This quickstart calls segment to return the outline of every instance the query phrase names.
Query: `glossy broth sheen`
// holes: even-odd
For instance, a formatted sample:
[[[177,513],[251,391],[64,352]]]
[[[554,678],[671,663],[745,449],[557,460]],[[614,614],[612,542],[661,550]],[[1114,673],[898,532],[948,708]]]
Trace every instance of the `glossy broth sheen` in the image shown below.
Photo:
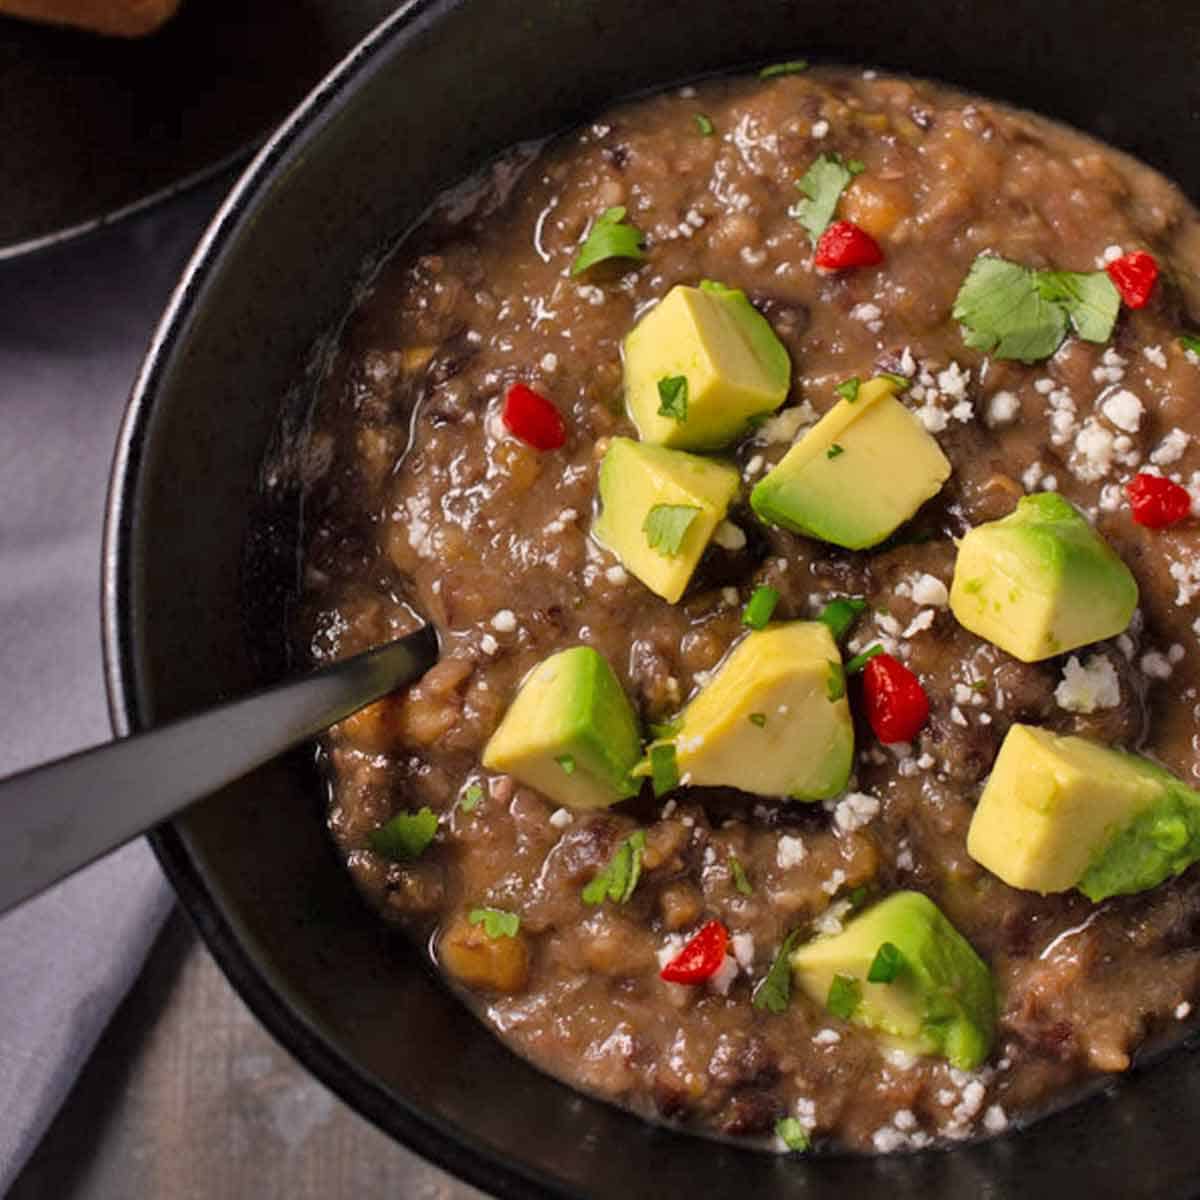
[[[643,1112],[729,1135],[769,1135],[780,1117],[795,1116],[816,1140],[884,1151],[998,1130],[1095,1073],[1124,1071],[1140,1041],[1186,1017],[1199,982],[1200,880],[1193,871],[1146,894],[1093,905],[1076,892],[1046,897],[1010,889],[967,857],[966,828],[1004,734],[1014,720],[1148,752],[1194,785],[1199,571],[1194,523],[1156,532],[1133,523],[1121,484],[1151,464],[1200,492],[1200,365],[1178,345],[1199,260],[1196,213],[1167,181],[1113,151],[1043,120],[925,83],[824,68],[775,78],[720,80],[622,106],[538,152],[517,152],[447,199],[387,263],[348,322],[315,408],[306,451],[306,587],[298,638],[316,662],[351,654],[410,628],[426,613],[443,632],[444,658],[414,690],[347,721],[327,739],[331,830],[357,883],[383,917],[428,938],[482,905],[520,914],[505,990],[475,989],[479,1013],[515,1049],[570,1083]],[[810,617],[837,594],[869,599],[846,656],[879,641],[921,677],[932,717],[911,746],[883,748],[860,719],[854,775],[847,795],[809,805],[702,788],[574,814],[478,763],[522,676],[555,650],[587,642],[608,658],[645,722],[672,717],[740,635],[743,604],[764,583],[780,591],[779,618]],[[794,365],[788,406],[732,451],[747,486],[729,516],[746,534],[711,547],[680,604],[660,601],[590,539],[598,462],[611,435],[637,436],[621,409],[621,342],[639,315],[673,286],[706,278],[744,289],[788,348]],[[999,1034],[987,1065],[969,1074],[883,1050],[875,1037],[796,996],[782,1015],[756,1010],[749,1000],[789,930],[836,931],[859,887],[879,896],[906,887],[929,894],[992,968],[1000,1002]],[[1119,680],[1119,703],[1084,715],[1063,683],[1067,655],[1027,666],[961,628],[945,605],[958,536],[1010,511],[1023,493],[1053,488],[1084,510],[1138,578],[1142,606],[1126,634],[1077,653],[1107,659]],[[887,548],[853,554],[761,524],[749,513],[744,493],[836,399],[835,384],[882,369],[911,379],[905,398],[954,464],[950,481]],[[967,347],[950,311],[969,266],[984,249],[1032,266],[1089,271],[1134,248],[1152,251],[1165,274],[1147,308],[1123,312],[1107,345],[1069,338],[1053,358],[1032,366],[986,358]],[[809,234],[787,211],[812,160],[828,151],[865,164],[837,211],[872,232],[886,255],[881,266],[827,275],[813,270]],[[665,985],[659,963],[713,917],[733,933],[738,972],[720,987]],[[568,269],[592,220],[619,204],[647,237],[646,260],[571,278]],[[498,417],[506,387],[520,380],[553,399],[568,426],[565,448],[541,453],[509,435]],[[369,834],[398,812],[425,805],[441,816],[437,841],[413,863],[396,864],[369,849]],[[644,873],[628,904],[584,905],[580,893],[634,828],[646,830]],[[737,888],[735,857],[752,890]]]

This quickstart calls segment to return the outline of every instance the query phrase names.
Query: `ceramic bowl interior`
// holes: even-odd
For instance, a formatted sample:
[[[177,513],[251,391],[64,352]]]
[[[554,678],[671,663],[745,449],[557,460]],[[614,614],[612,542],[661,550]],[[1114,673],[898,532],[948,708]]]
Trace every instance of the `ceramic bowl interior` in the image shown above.
[[[246,607],[247,545],[256,580],[291,569],[296,534],[284,514],[264,537],[257,480],[287,394],[302,406],[310,348],[342,317],[361,267],[418,217],[436,193],[515,141],[550,134],[629,94],[708,72],[799,56],[927,75],[1064,119],[1148,160],[1200,197],[1199,8],[1194,3],[1013,0],[523,0],[520,5],[417,0],[402,8],[320,87],[252,166],[211,230],[166,316],[132,400],[116,462],[105,559],[106,652],[115,725],[123,733],[238,693],[283,669],[264,649],[283,625],[282,592],[255,584]],[[213,797],[156,836],[156,847],[190,913],[244,998],[286,1046],[346,1099],[399,1138],[488,1191],[507,1197],[548,1195],[638,1198],[677,1195],[832,1198],[1049,1197],[1185,1197],[1200,1176],[1200,1076],[1192,1049],[1178,1049],[1096,1097],[993,1142],[906,1157],[782,1159],[656,1127],[550,1080],[505,1049],[448,993],[407,944],[384,930],[357,898],[326,837],[311,755],[293,755]]]

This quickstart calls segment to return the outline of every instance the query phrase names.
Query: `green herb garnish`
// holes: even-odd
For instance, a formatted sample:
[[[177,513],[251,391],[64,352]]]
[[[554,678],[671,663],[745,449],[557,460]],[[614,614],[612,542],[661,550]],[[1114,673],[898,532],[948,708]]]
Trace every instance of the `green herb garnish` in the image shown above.
[[[387,858],[400,862],[409,861],[418,857],[434,839],[438,825],[438,816],[426,805],[414,813],[400,813],[382,826],[368,834],[368,841],[371,849]]]
[[[906,391],[911,387],[912,381],[906,376],[896,373],[883,371],[879,373],[879,377],[887,380],[892,383],[896,390],[902,393]]]
[[[829,672],[826,687],[828,699],[832,702],[836,702],[844,697],[846,692],[844,667],[840,661],[828,660]]]
[[[868,971],[867,981],[873,983],[890,984],[895,980],[905,964],[904,954],[893,943],[885,941],[879,947]]]
[[[502,937],[515,937],[519,929],[520,919],[518,914],[495,908],[475,908],[469,913],[468,920],[471,925],[483,924],[486,935],[493,940]]]
[[[882,644],[876,643],[852,658],[845,664],[845,672],[848,677],[860,672],[871,659],[884,652]]]
[[[1178,337],[1178,343],[1185,351],[1189,351],[1194,354],[1200,355],[1200,335],[1195,335],[1185,334]]]
[[[753,712],[748,715],[749,722],[760,728],[764,728],[767,720],[766,714],[759,712]]]
[[[687,421],[688,405],[688,382],[686,376],[667,376],[658,380],[657,387],[660,400],[658,415],[671,418],[681,423]]]
[[[777,1014],[785,1011],[790,1001],[792,976],[790,956],[800,932],[797,928],[786,936],[767,974],[755,989],[752,998],[754,1008],[763,1009]]]
[[[665,742],[651,747],[649,753],[652,785],[655,796],[659,797],[679,786],[680,779],[676,757],[676,749],[673,742]]]
[[[832,220],[842,192],[855,176],[864,169],[863,164],[856,162],[844,163],[838,154],[821,154],[795,185],[806,197],[789,208],[788,213],[804,226],[815,245]]]
[[[772,587],[764,585],[756,588],[750,597],[743,611],[742,623],[753,630],[761,630],[768,624],[774,612],[780,597],[778,590]]]
[[[648,729],[654,739],[666,739],[674,737],[679,731],[682,726],[682,720],[678,717],[668,722],[662,723],[648,723]]]
[[[679,555],[684,538],[701,509],[696,506],[659,504],[651,508],[643,524],[643,531],[651,548],[669,558]]]
[[[555,760],[566,774],[570,775],[574,774],[576,767],[576,761],[573,755],[567,754],[557,756]]]
[[[834,459],[840,456],[845,452],[843,447],[840,444],[834,443],[826,450],[826,455],[828,459]]]
[[[849,1020],[861,1001],[861,986],[857,979],[836,973],[831,982],[826,1003],[827,1010],[844,1020]]]
[[[861,384],[859,377],[855,376],[847,379],[837,385],[834,390],[836,394],[849,403],[855,403],[857,399]]]
[[[745,896],[753,895],[753,888],[743,866],[738,858],[730,853],[728,860],[731,877],[736,891]]]
[[[643,249],[644,233],[625,220],[627,209],[623,206],[614,206],[605,210],[595,221],[571,267],[571,276],[578,276],[598,263],[616,258],[640,260],[646,258]]]
[[[866,601],[860,598],[842,597],[831,601],[825,605],[818,616],[818,620],[826,624],[829,628],[835,640],[839,642],[846,636],[856,619],[869,607]]]
[[[859,885],[844,895],[845,900],[849,903],[851,911],[858,910],[869,896],[869,888],[865,885]]]
[[[776,1134],[792,1152],[804,1152],[810,1149],[810,1140],[806,1131],[795,1117],[786,1117],[778,1120],[773,1128]]]
[[[1106,272],[1080,273],[1036,270],[990,255],[977,256],[956,297],[953,316],[962,323],[965,344],[1001,359],[1013,359],[1029,363],[1045,359],[1055,352],[1071,326],[1082,339],[1100,343],[1110,338],[1120,305],[1119,293]]]
[[[471,812],[475,810],[483,799],[484,791],[481,785],[477,783],[471,783],[464,791],[460,800],[460,808],[465,812]]]
[[[607,899],[617,903],[625,903],[631,898],[640,877],[646,840],[645,831],[638,829],[623,840],[610,861],[582,890],[582,899],[588,905],[600,905]]]
[[[808,69],[808,61],[801,59],[796,60],[790,60],[766,66],[759,71],[759,78],[764,80],[787,75],[802,73]]]
[[[712,136],[715,131],[714,125],[710,118],[704,114],[696,114],[694,118],[697,127],[700,134],[705,137]]]

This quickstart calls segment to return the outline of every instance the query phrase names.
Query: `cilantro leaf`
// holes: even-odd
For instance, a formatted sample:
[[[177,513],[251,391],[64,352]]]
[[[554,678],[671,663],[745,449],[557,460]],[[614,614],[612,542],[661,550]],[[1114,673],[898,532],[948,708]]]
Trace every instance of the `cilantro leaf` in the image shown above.
[[[694,119],[700,135],[705,137],[712,136],[715,131],[714,124],[708,116],[699,112]]]
[[[827,449],[826,454],[827,458],[832,460],[840,456],[845,453],[844,448],[840,444],[834,443]]]
[[[837,154],[821,154],[795,185],[806,197],[789,208],[788,213],[804,226],[815,245],[832,220],[842,192],[858,172],[853,169],[855,165],[861,170],[862,164],[846,165]]]
[[[759,78],[764,80],[787,75],[801,73],[807,70],[809,63],[805,60],[800,59],[784,61],[764,67],[759,72]]]
[[[766,715],[761,712],[753,712],[748,715],[749,722],[760,728],[765,727],[767,719]]]
[[[869,607],[865,599],[854,597],[840,597],[827,603],[816,618],[827,625],[833,635],[835,641],[841,641],[847,634],[857,618]]]
[[[568,775],[572,775],[576,769],[576,761],[573,755],[568,754],[564,754],[556,757],[556,761],[563,771]]]
[[[368,841],[372,850],[394,861],[409,861],[418,857],[432,841],[438,829],[438,816],[426,805],[414,813],[400,813],[382,826],[368,834]]]
[[[836,702],[846,695],[845,674],[842,663],[828,660],[829,672],[826,687],[828,699],[832,702]]]
[[[657,411],[660,416],[669,417],[681,423],[687,421],[688,407],[688,382],[686,377],[681,375],[660,378],[657,383],[660,405]]]
[[[1001,359],[1013,359],[1029,363],[1046,358],[1055,352],[1066,334],[1067,317],[1062,307],[1043,296],[1030,269],[994,256],[980,255],[974,261],[956,297],[952,316],[964,326],[963,339],[968,346]]]
[[[905,376],[897,373],[882,371],[877,375],[891,382],[898,392],[902,393],[908,390],[912,384],[912,380]]]
[[[797,928],[786,936],[767,974],[755,989],[752,998],[754,1008],[763,1009],[777,1014],[785,1011],[790,1001],[792,976],[790,956],[800,932]]]
[[[601,905],[606,899],[619,903],[625,903],[630,899],[640,878],[646,840],[645,831],[638,829],[624,839],[606,866],[583,888],[582,895],[583,902],[590,905]]]
[[[764,585],[755,588],[743,611],[742,623],[753,630],[761,630],[768,624],[774,612],[780,597],[779,591],[772,587]]]
[[[674,743],[668,742],[650,747],[649,754],[653,790],[656,797],[660,797],[678,786],[680,781]]]
[[[1178,337],[1178,343],[1185,351],[1200,355],[1200,336],[1197,335],[1185,334]]]
[[[728,861],[732,880],[736,891],[742,895],[749,896],[753,894],[753,888],[746,873],[745,869],[736,856],[730,854]]]
[[[484,793],[482,786],[477,783],[472,783],[464,790],[460,803],[461,810],[468,813],[474,811],[482,800]]]
[[[468,920],[471,925],[483,924],[486,935],[493,940],[504,936],[515,937],[520,925],[520,918],[518,914],[495,908],[475,908],[469,913]]]
[[[673,557],[679,554],[684,538],[700,510],[698,506],[658,504],[651,508],[643,524],[643,531],[646,535],[649,546],[664,556]]]
[[[844,1020],[849,1020],[861,1001],[861,985],[856,978],[839,974],[835,974],[831,982],[825,1006],[830,1012]]]
[[[862,670],[869,660],[883,653],[883,645],[876,643],[859,654],[851,658],[845,665],[844,671],[847,676],[856,674]]]
[[[849,403],[855,403],[857,399],[861,384],[860,377],[854,376],[838,384],[834,389],[836,394]]]
[[[627,209],[623,206],[615,206],[607,209],[595,220],[571,267],[571,276],[578,276],[597,263],[615,258],[641,260],[646,257],[642,247],[645,239],[643,232],[625,220]]]
[[[868,971],[867,980],[872,983],[893,983],[905,965],[904,955],[893,943],[885,941],[879,947]]]
[[[654,739],[668,739],[674,737],[679,731],[682,725],[681,719],[677,717],[670,721],[661,723],[650,722],[648,726],[649,731]]]
[[[773,1130],[790,1151],[799,1153],[807,1151],[811,1145],[809,1137],[804,1128],[796,1118],[790,1116],[777,1120]]]
[[[1062,305],[1077,334],[1081,339],[1102,344],[1110,339],[1120,308],[1120,294],[1106,271],[1086,273],[1047,270],[1037,272],[1035,277],[1039,292],[1044,299]]]

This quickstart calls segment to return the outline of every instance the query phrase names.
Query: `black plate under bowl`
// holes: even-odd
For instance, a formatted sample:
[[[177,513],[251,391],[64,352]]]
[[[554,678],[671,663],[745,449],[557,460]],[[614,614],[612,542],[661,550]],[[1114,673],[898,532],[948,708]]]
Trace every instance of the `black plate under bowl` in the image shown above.
[[[404,7],[327,80],[261,153],[214,222],[162,323],[127,413],[115,466],[105,559],[106,658],[114,723],[122,734],[245,690],[259,681],[243,608],[242,565],[261,463],[289,388],[301,375],[314,341],[343,314],[362,263],[415,220],[435,193],[511,143],[562,128],[625,94],[711,70],[803,54],[932,76],[1064,118],[1144,157],[1200,196],[1200,105],[1197,94],[1200,10],[1189,0],[968,3],[940,0],[523,0],[519,5],[419,0]],[[681,1195],[928,1200],[950,1197],[1141,1200],[1189,1197],[1200,1179],[1200,1075],[1195,1051],[1184,1046],[1083,1103],[990,1142],[903,1157],[779,1158],[670,1131],[573,1092],[509,1053],[422,965],[422,957],[369,916],[331,852],[311,767],[302,755],[278,762],[203,803],[154,838],[162,862],[216,957],[259,1017],[322,1080],[399,1139],[486,1190],[511,1198],[538,1195],[643,1198]]]
[[[398,4],[392,0],[186,0],[175,18],[153,36],[127,41],[0,16],[0,257],[9,257],[113,219],[197,180],[242,154],[270,131],[329,69]]]

